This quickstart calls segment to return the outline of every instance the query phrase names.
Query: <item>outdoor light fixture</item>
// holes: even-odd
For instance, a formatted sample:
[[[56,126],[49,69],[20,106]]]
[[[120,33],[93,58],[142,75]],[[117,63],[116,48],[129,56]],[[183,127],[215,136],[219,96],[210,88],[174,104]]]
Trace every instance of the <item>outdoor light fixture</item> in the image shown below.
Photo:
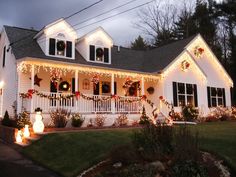
[[[30,125],[25,125],[24,129],[24,133],[23,134],[25,138],[26,138],[30,137],[29,126]]]
[[[3,88],[4,84],[4,81],[1,81],[0,84],[0,88]]]
[[[16,142],[18,143],[22,143],[22,131],[20,130],[18,130],[16,137]]]
[[[41,116],[42,110],[43,109],[38,108],[34,111],[36,112],[35,119],[35,121],[33,125],[33,129],[34,133],[43,133],[44,129],[44,124],[42,120],[42,114]]]

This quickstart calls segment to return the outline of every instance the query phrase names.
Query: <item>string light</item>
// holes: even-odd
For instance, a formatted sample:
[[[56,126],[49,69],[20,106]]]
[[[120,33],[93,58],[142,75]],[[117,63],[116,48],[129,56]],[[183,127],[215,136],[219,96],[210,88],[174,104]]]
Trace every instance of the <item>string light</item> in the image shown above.
[[[131,71],[130,72],[124,71],[116,71],[107,69],[103,69],[91,67],[79,66],[66,65],[60,64],[47,63],[34,61],[21,61],[17,66],[17,71],[20,72],[27,74],[25,73],[31,72],[32,68],[33,67],[34,67],[36,72],[39,72],[40,70],[41,69],[47,72],[51,73],[56,70],[62,74],[65,75],[68,73],[75,73],[75,71],[78,71],[78,73],[89,75],[94,75],[98,74],[100,76],[110,77],[113,73],[115,77],[120,78],[127,78],[127,76],[132,77],[130,78],[140,79],[144,76],[145,81],[158,81],[161,77],[158,75],[147,74],[135,73]]]

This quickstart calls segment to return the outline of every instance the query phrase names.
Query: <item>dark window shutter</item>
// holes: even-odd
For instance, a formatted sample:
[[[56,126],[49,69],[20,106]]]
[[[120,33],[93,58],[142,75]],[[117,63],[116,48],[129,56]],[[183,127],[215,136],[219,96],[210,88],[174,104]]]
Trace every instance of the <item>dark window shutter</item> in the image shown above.
[[[5,63],[6,53],[6,46],[4,46],[3,53],[3,60],[2,67],[5,67]]]
[[[72,93],[75,93],[75,78],[72,78],[72,85],[71,83],[72,87]]]
[[[104,48],[104,61],[105,63],[109,63],[109,49],[108,48]]]
[[[66,44],[66,57],[70,57],[71,59],[72,55],[72,42],[71,41],[67,41]]]
[[[194,101],[195,107],[198,107],[198,97],[197,90],[197,86],[198,85],[194,84]]]
[[[208,106],[209,108],[212,107],[211,102],[211,88],[209,87],[207,87],[207,94],[208,102]]]
[[[52,38],[50,38],[49,41],[49,55],[55,55],[55,44],[56,40]]]
[[[117,92],[117,82],[114,82],[114,93],[116,96]]]
[[[97,83],[94,88],[94,95],[99,95],[99,83]]]
[[[177,99],[177,83],[175,82],[173,82],[173,103],[176,108],[178,106]]]
[[[223,106],[226,107],[226,101],[225,92],[225,88],[222,89],[223,93]]]
[[[95,61],[95,46],[94,45],[90,45],[90,61]]]
[[[57,86],[55,82],[50,81],[50,92],[54,92],[52,93],[57,92]]]

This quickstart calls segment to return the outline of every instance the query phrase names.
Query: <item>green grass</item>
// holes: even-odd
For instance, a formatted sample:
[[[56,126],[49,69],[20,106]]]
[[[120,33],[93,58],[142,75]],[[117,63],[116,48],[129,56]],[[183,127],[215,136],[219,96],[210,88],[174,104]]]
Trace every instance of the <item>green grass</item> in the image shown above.
[[[91,131],[87,132],[61,133],[57,134],[51,134],[44,137],[42,139],[23,149],[23,153],[30,157],[34,160],[55,171],[67,177],[77,176],[79,173],[104,159],[113,146],[130,143],[133,131],[131,130],[119,129],[121,130]],[[199,131],[201,139],[201,148],[217,154],[221,156],[228,161],[235,170],[236,168],[236,122],[215,122],[213,123],[206,123],[195,126],[192,127]]]

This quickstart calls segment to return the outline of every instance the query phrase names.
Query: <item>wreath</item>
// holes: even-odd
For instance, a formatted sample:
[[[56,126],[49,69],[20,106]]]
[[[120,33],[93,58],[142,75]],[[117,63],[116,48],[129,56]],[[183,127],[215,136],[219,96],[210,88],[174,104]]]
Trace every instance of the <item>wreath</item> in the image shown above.
[[[190,64],[188,61],[185,60],[181,63],[181,67],[182,71],[186,71],[188,68],[189,70]]]
[[[200,56],[201,58],[202,53],[203,55],[204,50],[205,49],[198,46],[196,46],[194,50],[194,55],[199,58]]]
[[[66,46],[65,42],[63,41],[58,41],[57,44],[57,50],[60,51],[64,51]]]
[[[96,54],[97,58],[102,58],[104,54],[104,52],[102,48],[97,48],[96,50]]]
[[[61,91],[68,91],[70,87],[70,84],[66,81],[64,81],[60,83],[59,88]]]
[[[149,87],[147,90],[147,91],[149,94],[153,94],[154,92],[154,88],[153,87]]]

